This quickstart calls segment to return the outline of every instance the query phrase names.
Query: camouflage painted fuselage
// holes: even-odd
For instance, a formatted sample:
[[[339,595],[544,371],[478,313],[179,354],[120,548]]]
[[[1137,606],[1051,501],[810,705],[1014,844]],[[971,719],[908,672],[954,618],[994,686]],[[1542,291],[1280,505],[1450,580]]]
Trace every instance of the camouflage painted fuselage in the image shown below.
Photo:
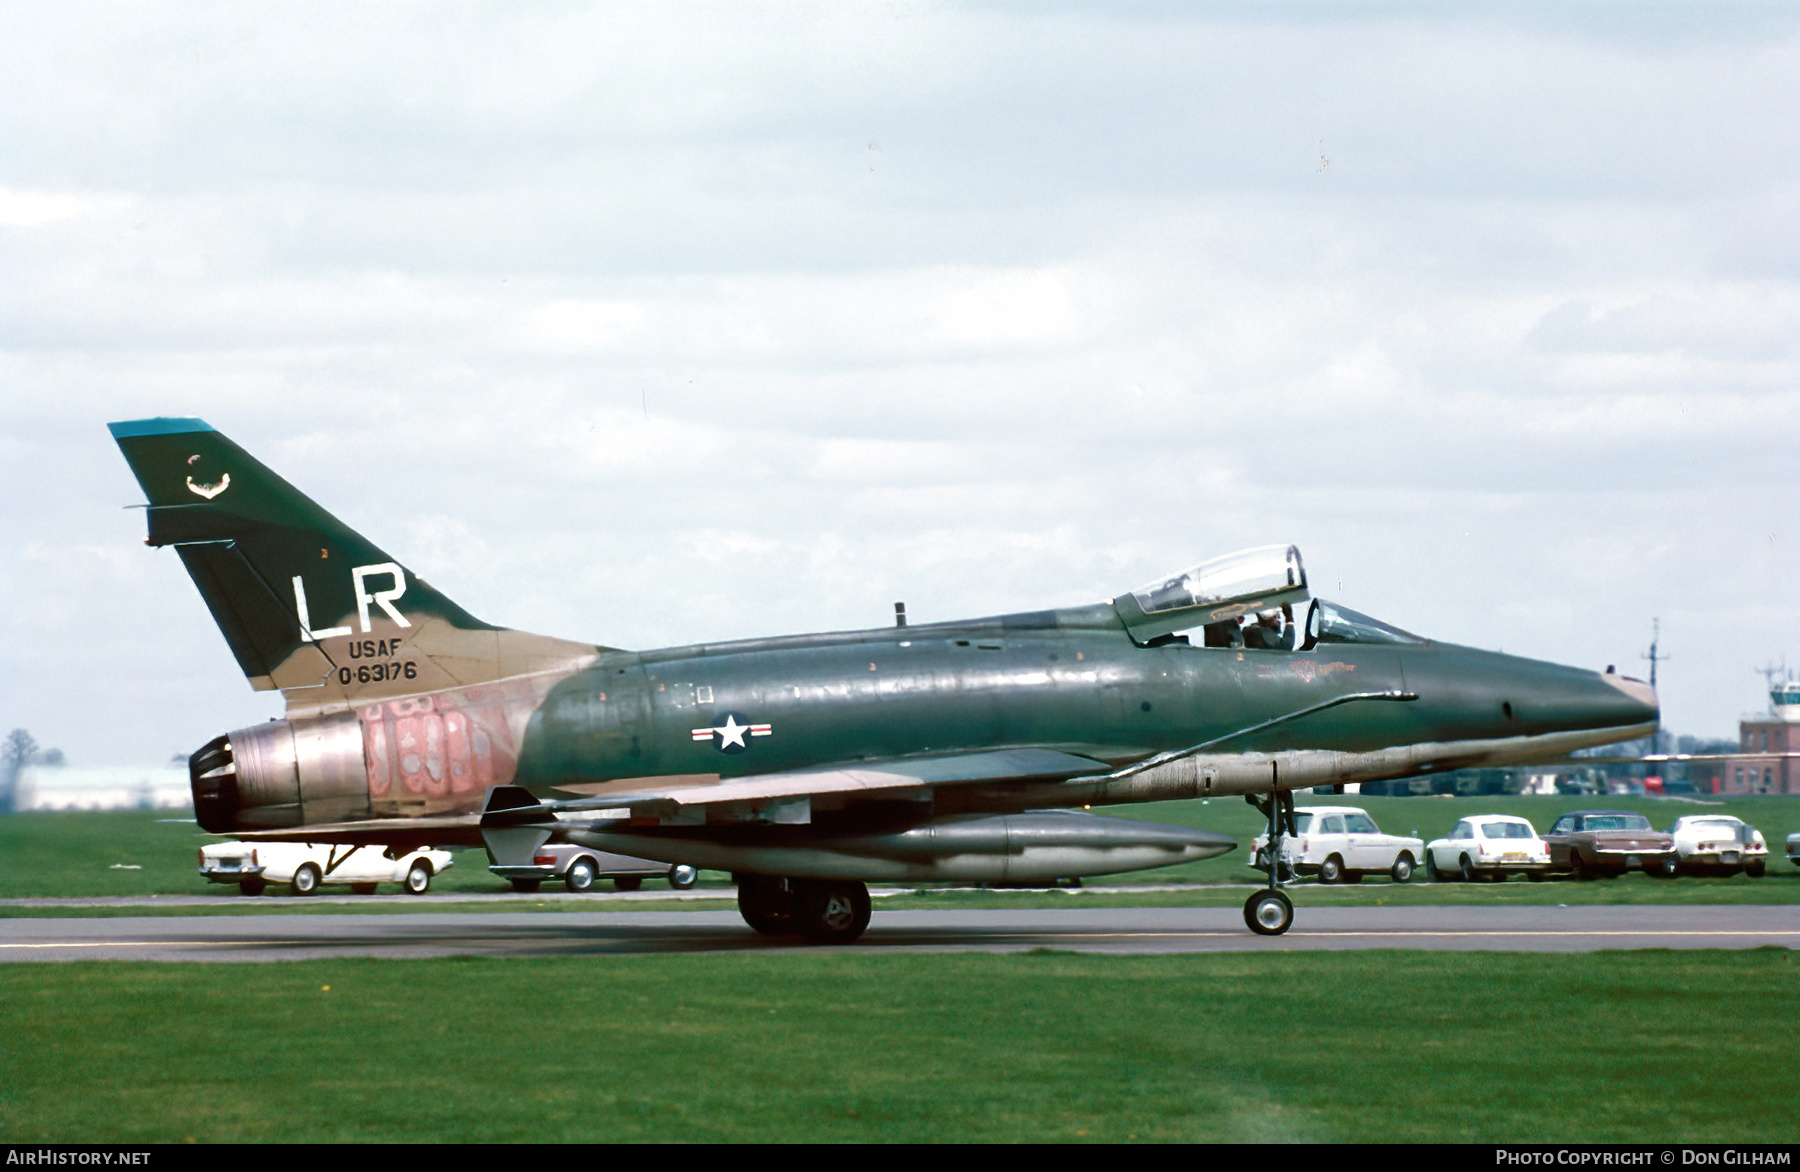
[[[476,811],[511,784],[562,802],[592,835],[671,829],[694,844],[707,826],[774,839],[874,822],[928,826],[935,817],[1278,790],[1538,759],[1643,734],[1656,722],[1655,694],[1636,680],[1425,641],[1309,596],[1297,550],[1279,547],[1233,555],[1104,604],[967,621],[629,652],[512,631],[482,623],[198,419],[149,419],[111,426],[148,499],[149,544],[175,546],[253,687],[283,690],[287,718],[220,736],[190,760],[198,819],[210,831],[301,835],[314,841],[482,842]],[[1183,630],[1233,638],[1237,646],[1189,645]],[[1307,624],[1294,623],[1294,604],[1311,606]],[[989,832],[959,822],[972,841]]]
[[[728,777],[1006,747],[1043,746],[1116,766],[1201,743],[1350,692],[1395,691],[1419,694],[1414,703],[1344,706],[1232,741],[1231,754],[1323,749],[1355,755],[1395,746],[1481,744],[1440,754],[1423,768],[1453,768],[1490,759],[1550,735],[1602,744],[1656,717],[1652,702],[1619,677],[1444,644],[1320,643],[1308,651],[1136,645],[1109,604],[966,622],[690,646],[643,653],[611,653],[557,683],[529,719],[516,781],[535,790],[605,793],[593,783],[671,775]],[[1017,803],[994,790],[987,806],[1012,809]],[[954,805],[981,809],[981,797],[970,791]]]

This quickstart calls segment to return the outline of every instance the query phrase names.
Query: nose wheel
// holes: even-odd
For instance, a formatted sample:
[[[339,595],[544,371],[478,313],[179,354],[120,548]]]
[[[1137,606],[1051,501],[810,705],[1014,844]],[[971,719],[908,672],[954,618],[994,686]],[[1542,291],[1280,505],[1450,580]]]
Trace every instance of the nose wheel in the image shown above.
[[[1295,832],[1293,797],[1291,792],[1275,791],[1268,796],[1246,795],[1246,801],[1256,807],[1268,820],[1268,836],[1265,850],[1268,886],[1252,894],[1243,907],[1245,923],[1256,935],[1280,936],[1290,928],[1293,920],[1292,902],[1280,889],[1285,867],[1282,862],[1281,841],[1284,834],[1291,835]],[[1259,862],[1264,862],[1265,855],[1259,855]]]
[[[1254,893],[1244,905],[1244,918],[1247,926],[1254,932],[1260,935],[1273,936],[1285,933],[1291,925],[1293,918],[1293,907],[1288,897],[1279,890],[1265,889]]]

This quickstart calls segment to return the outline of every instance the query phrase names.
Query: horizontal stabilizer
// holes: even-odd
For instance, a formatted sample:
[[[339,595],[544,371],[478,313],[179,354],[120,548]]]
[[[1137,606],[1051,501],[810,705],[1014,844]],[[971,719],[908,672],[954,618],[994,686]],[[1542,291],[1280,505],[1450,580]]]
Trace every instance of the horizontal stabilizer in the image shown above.
[[[303,841],[308,843],[365,846],[385,846],[408,851],[428,846],[481,845],[480,816],[475,814],[372,819],[337,823],[322,823],[280,830],[230,832],[233,838],[246,841]]]

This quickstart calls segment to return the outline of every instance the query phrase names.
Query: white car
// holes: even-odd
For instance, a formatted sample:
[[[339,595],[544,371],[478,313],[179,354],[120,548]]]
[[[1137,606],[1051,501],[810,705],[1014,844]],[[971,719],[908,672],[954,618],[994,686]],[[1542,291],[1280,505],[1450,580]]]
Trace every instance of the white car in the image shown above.
[[[1741,871],[1754,878],[1765,874],[1768,847],[1761,833],[1734,816],[1719,814],[1686,815],[1677,819],[1671,831],[1677,856],[1676,867],[1681,871],[1723,873],[1729,874]]]
[[[288,884],[294,895],[312,895],[324,884],[348,884],[356,894],[374,894],[381,882],[399,883],[408,894],[422,894],[428,890],[433,876],[455,864],[450,852],[428,848],[400,854],[378,845],[356,847],[301,843],[228,841],[206,846],[199,851],[199,873],[210,882],[236,884],[243,895],[260,896],[269,884]]]
[[[544,880],[561,878],[569,892],[581,893],[591,890],[598,878],[610,878],[616,891],[637,891],[646,876],[665,877],[673,889],[686,890],[696,886],[698,870],[689,864],[671,864],[611,853],[571,844],[546,844],[538,848],[529,864],[490,864],[489,871],[509,880],[514,890],[523,893],[536,892]]]
[[[1509,873],[1523,873],[1533,880],[1541,880],[1551,865],[1550,849],[1526,818],[1501,815],[1479,815],[1461,819],[1446,838],[1434,840],[1426,847],[1426,869],[1433,880],[1459,879],[1470,881],[1483,878],[1502,881]]]
[[[1357,882],[1367,873],[1386,873],[1399,883],[1409,880],[1422,854],[1423,842],[1417,838],[1385,835],[1363,809],[1344,806],[1304,807],[1295,809],[1295,835],[1282,837],[1281,857],[1286,869],[1302,875],[1316,874],[1322,883]],[[1263,833],[1252,840],[1251,854],[1258,869],[1268,869],[1267,836]]]

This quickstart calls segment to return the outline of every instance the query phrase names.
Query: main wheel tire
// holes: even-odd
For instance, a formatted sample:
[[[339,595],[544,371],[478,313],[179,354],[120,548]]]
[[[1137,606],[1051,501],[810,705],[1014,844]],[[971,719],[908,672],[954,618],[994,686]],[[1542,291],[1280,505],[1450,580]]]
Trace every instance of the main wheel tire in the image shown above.
[[[793,914],[793,893],[786,881],[775,877],[745,875],[738,883],[737,900],[740,914],[748,926],[763,935],[778,936],[793,934],[797,931]]]
[[[637,875],[623,875],[614,877],[613,885],[616,892],[631,892],[639,890],[642,886],[642,877]]]
[[[517,893],[534,893],[538,891],[542,881],[537,878],[525,878],[515,877],[510,880],[511,887]]]
[[[1272,936],[1284,934],[1292,924],[1293,910],[1291,902],[1285,894],[1277,890],[1265,889],[1252,894],[1244,906],[1244,919],[1250,930],[1259,935]]]
[[[1348,870],[1343,873],[1343,882],[1347,884],[1358,884],[1364,879],[1364,872],[1352,870]]]
[[[1471,883],[1476,881],[1478,876],[1477,872],[1470,857],[1465,854],[1460,859],[1460,877],[1463,882]]]
[[[1338,883],[1344,880],[1344,867],[1342,859],[1334,854],[1326,858],[1320,865],[1318,873],[1319,883],[1326,884]]]
[[[315,864],[305,862],[295,873],[291,883],[292,893],[297,896],[309,896],[317,892],[322,880],[321,872]]]
[[[1402,853],[1396,859],[1390,871],[1390,878],[1397,883],[1404,883],[1410,881],[1415,868],[1415,862],[1410,854]]]
[[[818,944],[850,944],[865,932],[871,917],[871,902],[866,886],[859,882],[831,881],[814,881],[802,886],[796,896],[796,919],[802,935],[808,942]]]
[[[1428,879],[1434,882],[1448,881],[1452,876],[1440,870],[1436,863],[1434,854],[1428,851],[1425,865]]]
[[[259,877],[240,880],[237,886],[241,895],[252,897],[262,896],[266,887],[265,881]]]
[[[373,895],[377,893],[378,885],[374,883],[357,883],[351,885],[352,893],[358,895]]]
[[[1578,851],[1571,848],[1569,859],[1569,875],[1576,880],[1586,880],[1595,877],[1590,869],[1585,866]]]
[[[573,893],[583,893],[593,888],[597,878],[598,870],[596,862],[587,856],[581,856],[576,859],[565,872],[564,881],[566,889]]]
[[[1751,878],[1760,878],[1764,876],[1766,871],[1766,863],[1762,860],[1756,860],[1746,864],[1744,868],[1745,875]]]
[[[433,872],[429,863],[421,859],[412,864],[403,881],[403,889],[407,894],[422,895],[428,891],[432,880]]]
[[[696,885],[698,877],[698,869],[688,864],[675,864],[668,871],[668,881],[672,889],[679,890],[689,890]]]

